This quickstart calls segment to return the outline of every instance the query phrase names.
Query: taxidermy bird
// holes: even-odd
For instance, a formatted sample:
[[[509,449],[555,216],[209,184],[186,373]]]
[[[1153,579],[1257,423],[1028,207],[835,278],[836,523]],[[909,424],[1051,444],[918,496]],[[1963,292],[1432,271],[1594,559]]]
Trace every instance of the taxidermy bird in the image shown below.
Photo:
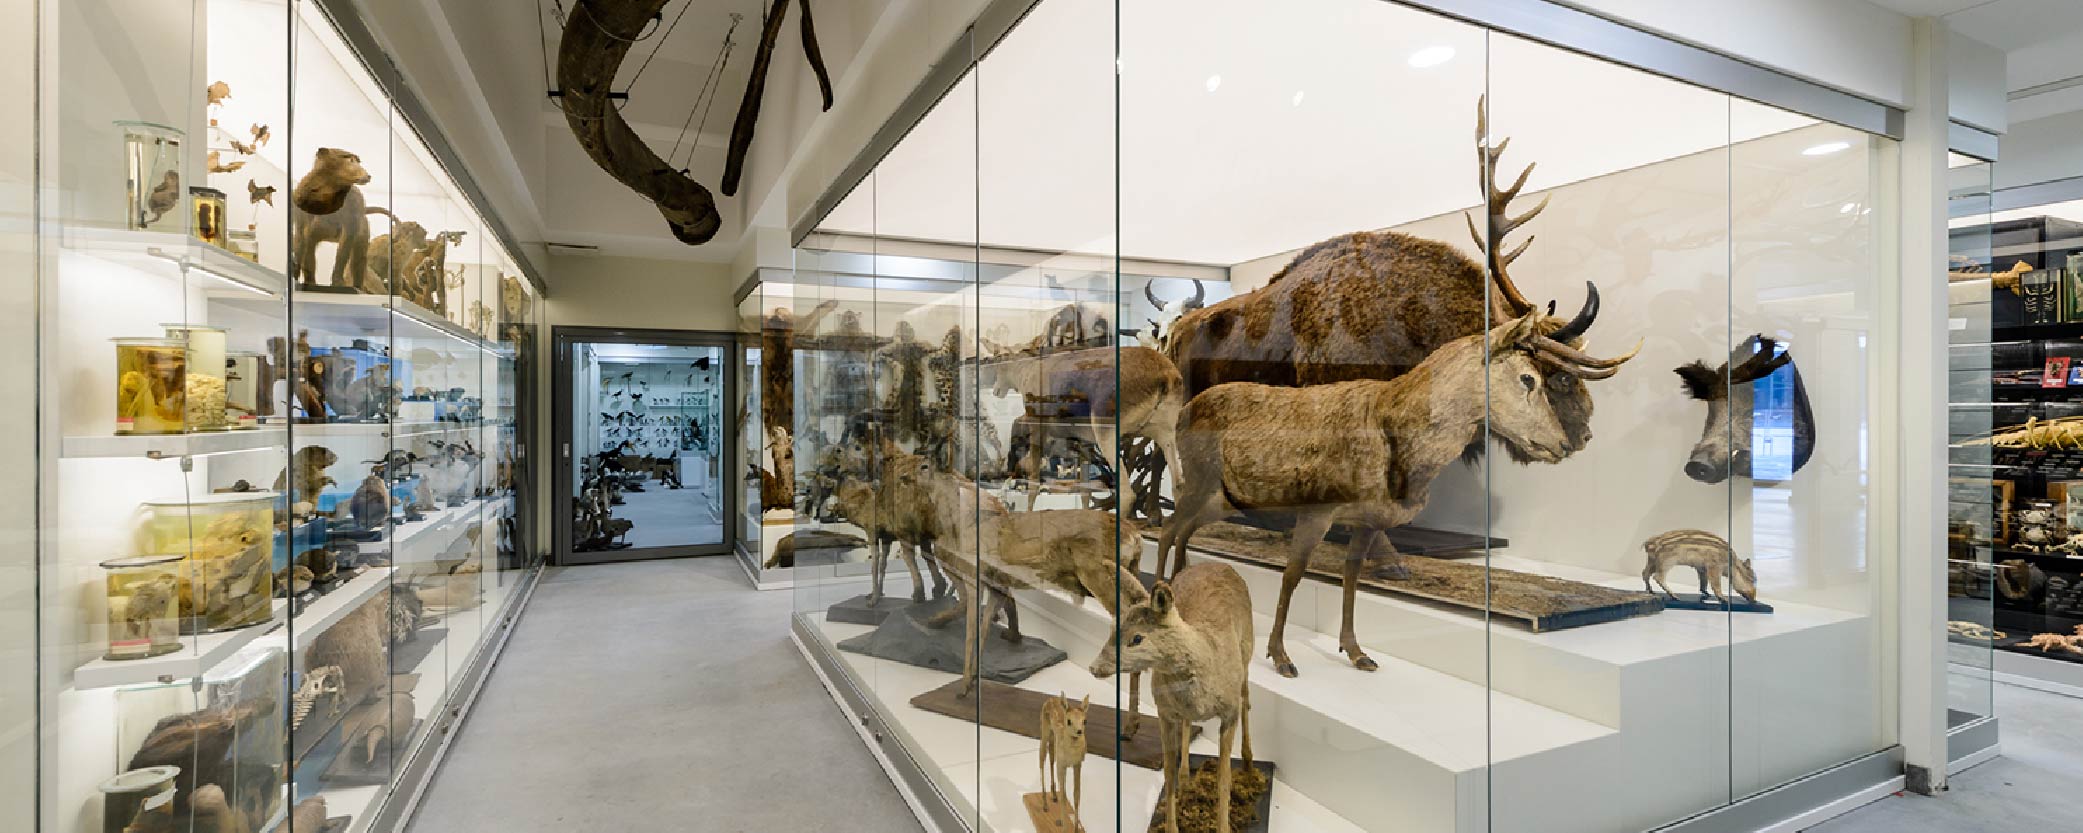
[[[707,356],[703,356],[691,364],[690,366],[698,370],[705,371],[709,370],[712,365],[712,357]]]
[[[221,162],[221,151],[213,150],[207,154],[207,168],[209,173],[234,173],[246,166],[247,162],[243,160],[234,161],[227,164]]]
[[[233,139],[228,142],[230,147],[233,151],[242,155],[254,155],[257,151],[255,146]]]
[[[218,106],[231,97],[231,91],[227,82],[218,81],[209,85],[206,89],[207,106]]]
[[[250,202],[257,204],[263,202],[273,206],[273,198],[277,190],[276,186],[259,186],[254,180],[250,179],[248,185]]]
[[[148,195],[147,209],[150,213],[146,223],[156,222],[178,205],[181,194],[180,179],[178,173],[170,170],[165,173],[161,181]]]
[[[258,147],[265,146],[271,137],[271,131],[268,125],[262,124],[253,124],[250,128],[250,133],[253,138],[253,147],[257,149]]]

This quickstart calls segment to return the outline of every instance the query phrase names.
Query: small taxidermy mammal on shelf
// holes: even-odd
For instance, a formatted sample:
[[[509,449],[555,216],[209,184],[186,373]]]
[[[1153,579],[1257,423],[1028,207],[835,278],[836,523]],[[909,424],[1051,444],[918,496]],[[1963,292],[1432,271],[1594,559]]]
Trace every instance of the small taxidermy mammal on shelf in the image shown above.
[[[1653,593],[1652,578],[1665,595],[1676,598],[1665,580],[1665,573],[1673,566],[1691,567],[1699,575],[1702,595],[1724,600],[1728,599],[1724,578],[1732,579],[1736,591],[1751,603],[1757,600],[1756,578],[1750,559],[1736,559],[1730,544],[1718,535],[1698,529],[1679,529],[1653,536],[1642,544],[1647,556],[1642,576],[1646,590]]]
[[[1056,697],[1045,701],[1041,710],[1039,730],[1040,745],[1039,754],[1044,797],[1052,801],[1069,801],[1074,817],[1082,802],[1082,765],[1087,750],[1086,727],[1090,696],[1086,695],[1081,702],[1074,703],[1061,693]],[[1067,772],[1072,779],[1066,782]]]

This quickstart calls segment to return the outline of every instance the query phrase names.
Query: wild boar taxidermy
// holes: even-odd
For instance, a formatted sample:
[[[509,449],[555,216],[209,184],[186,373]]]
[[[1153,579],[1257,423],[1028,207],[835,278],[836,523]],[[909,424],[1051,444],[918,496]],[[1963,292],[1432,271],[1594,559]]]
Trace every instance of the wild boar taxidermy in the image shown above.
[[[1532,312],[1489,331],[1450,341],[1410,371],[1390,381],[1366,380],[1296,388],[1234,382],[1213,387],[1191,400],[1178,422],[1182,486],[1175,516],[1160,538],[1158,572],[1164,574],[1167,553],[1174,550],[1183,565],[1187,544],[1199,527],[1239,511],[1295,523],[1268,650],[1278,673],[1292,678],[1298,674],[1281,641],[1292,594],[1311,564],[1311,556],[1334,522],[1351,525],[1356,546],[1344,564],[1341,648],[1362,671],[1377,668],[1361,648],[1354,633],[1353,602],[1361,566],[1375,555],[1395,555],[1384,531],[1409,523],[1425,507],[1431,482],[1441,470],[1491,439],[1503,445],[1514,458],[1553,464],[1569,456],[1576,443],[1561,407],[1549,393],[1552,374],[1586,381],[1610,378],[1641,348],[1610,359],[1595,358],[1571,346],[1591,327],[1597,311],[1595,291],[1582,311],[1562,328],[1549,332],[1544,315]]]
[[[1732,476],[1752,477],[1755,385],[1783,367],[1791,368],[1793,395],[1792,409],[1793,455],[1791,472],[1798,472],[1812,457],[1816,428],[1804,382],[1790,352],[1770,338],[1754,334],[1738,345],[1719,368],[1710,369],[1699,360],[1673,370],[1683,381],[1688,396],[1708,403],[1707,421],[1702,436],[1684,466],[1685,475],[1702,483],[1717,484]]]
[[[565,20],[558,56],[559,103],[578,142],[604,171],[656,205],[675,237],[687,245],[701,245],[713,238],[722,224],[713,195],[687,173],[672,166],[652,150],[622,116],[612,86],[629,49],[644,38],[668,0],[575,0]],[[749,82],[732,134],[723,187],[725,194],[735,194],[758,115],[768,69],[788,2],[780,0],[769,11]],[[801,30],[805,52],[818,78],[826,111],[832,104],[831,84],[815,39],[808,0],[799,0],[802,7]]]

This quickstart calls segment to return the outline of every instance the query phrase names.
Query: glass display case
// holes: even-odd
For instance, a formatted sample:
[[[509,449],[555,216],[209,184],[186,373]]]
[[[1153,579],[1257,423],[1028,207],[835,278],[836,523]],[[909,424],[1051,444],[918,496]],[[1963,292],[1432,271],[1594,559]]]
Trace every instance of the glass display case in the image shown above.
[[[1958,166],[1952,220],[1954,317],[1969,325],[1955,330],[1952,461],[1957,485],[1980,500],[1955,506],[1957,537],[1975,545],[1955,558],[1962,586],[1954,588],[1952,639],[1955,707],[1976,716],[1992,714],[1988,691],[1992,678],[2071,695],[2083,691],[2083,495],[2071,491],[2083,476],[2083,459],[2076,458],[2067,436],[2083,415],[2083,253],[2083,188],[2071,179],[1991,192],[1990,163]]]
[[[476,203],[317,2],[305,0],[217,0],[148,9],[95,0],[57,4],[45,28],[39,119],[43,326],[37,334],[42,425],[36,483],[48,521],[38,547],[43,749],[36,829],[72,833],[107,830],[287,830],[290,816],[366,830],[387,809],[406,762],[440,731],[538,564],[520,529],[532,525],[519,493],[529,426],[522,388],[533,357],[540,294]]]
[[[739,437],[732,451],[740,498],[734,505],[738,513],[738,555],[759,589],[786,589],[795,580],[798,554],[794,533],[798,509],[797,464],[791,457],[797,447],[795,412],[800,406],[795,381],[797,369],[792,346],[796,333],[795,284],[790,270],[761,268],[738,298],[739,325],[736,370],[736,422]]]
[[[1238,829],[1604,831],[1659,828],[1895,746],[1894,553],[1882,547],[1874,482],[1897,461],[1877,344],[1887,312],[1890,140],[1397,4],[1330,0],[1266,9],[1050,0],[996,42],[797,244],[789,346],[793,378],[794,635],[901,772],[914,767],[928,813],[970,830],[1179,828],[1204,831],[1226,810]]]

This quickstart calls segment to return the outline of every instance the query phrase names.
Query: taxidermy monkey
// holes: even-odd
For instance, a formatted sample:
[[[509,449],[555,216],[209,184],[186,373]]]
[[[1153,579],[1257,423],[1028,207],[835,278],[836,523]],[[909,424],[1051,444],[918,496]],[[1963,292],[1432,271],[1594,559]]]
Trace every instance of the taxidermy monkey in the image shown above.
[[[428,244],[427,232],[421,224],[411,221],[396,221],[386,234],[378,236],[368,245],[367,268],[360,275],[359,289],[364,293],[378,295],[387,294],[392,286],[396,286],[400,295],[411,301],[424,304],[416,291],[407,290],[414,285],[408,266],[414,253]]]
[[[367,250],[371,229],[366,215],[382,214],[397,222],[397,218],[384,208],[368,206],[359,186],[369,183],[372,178],[357,154],[339,149],[318,148],[311,168],[298,182],[291,197],[294,208],[295,271],[300,288],[317,288],[316,255],[319,243],[330,242],[338,244],[330,280],[333,287],[352,288],[367,266]]]

